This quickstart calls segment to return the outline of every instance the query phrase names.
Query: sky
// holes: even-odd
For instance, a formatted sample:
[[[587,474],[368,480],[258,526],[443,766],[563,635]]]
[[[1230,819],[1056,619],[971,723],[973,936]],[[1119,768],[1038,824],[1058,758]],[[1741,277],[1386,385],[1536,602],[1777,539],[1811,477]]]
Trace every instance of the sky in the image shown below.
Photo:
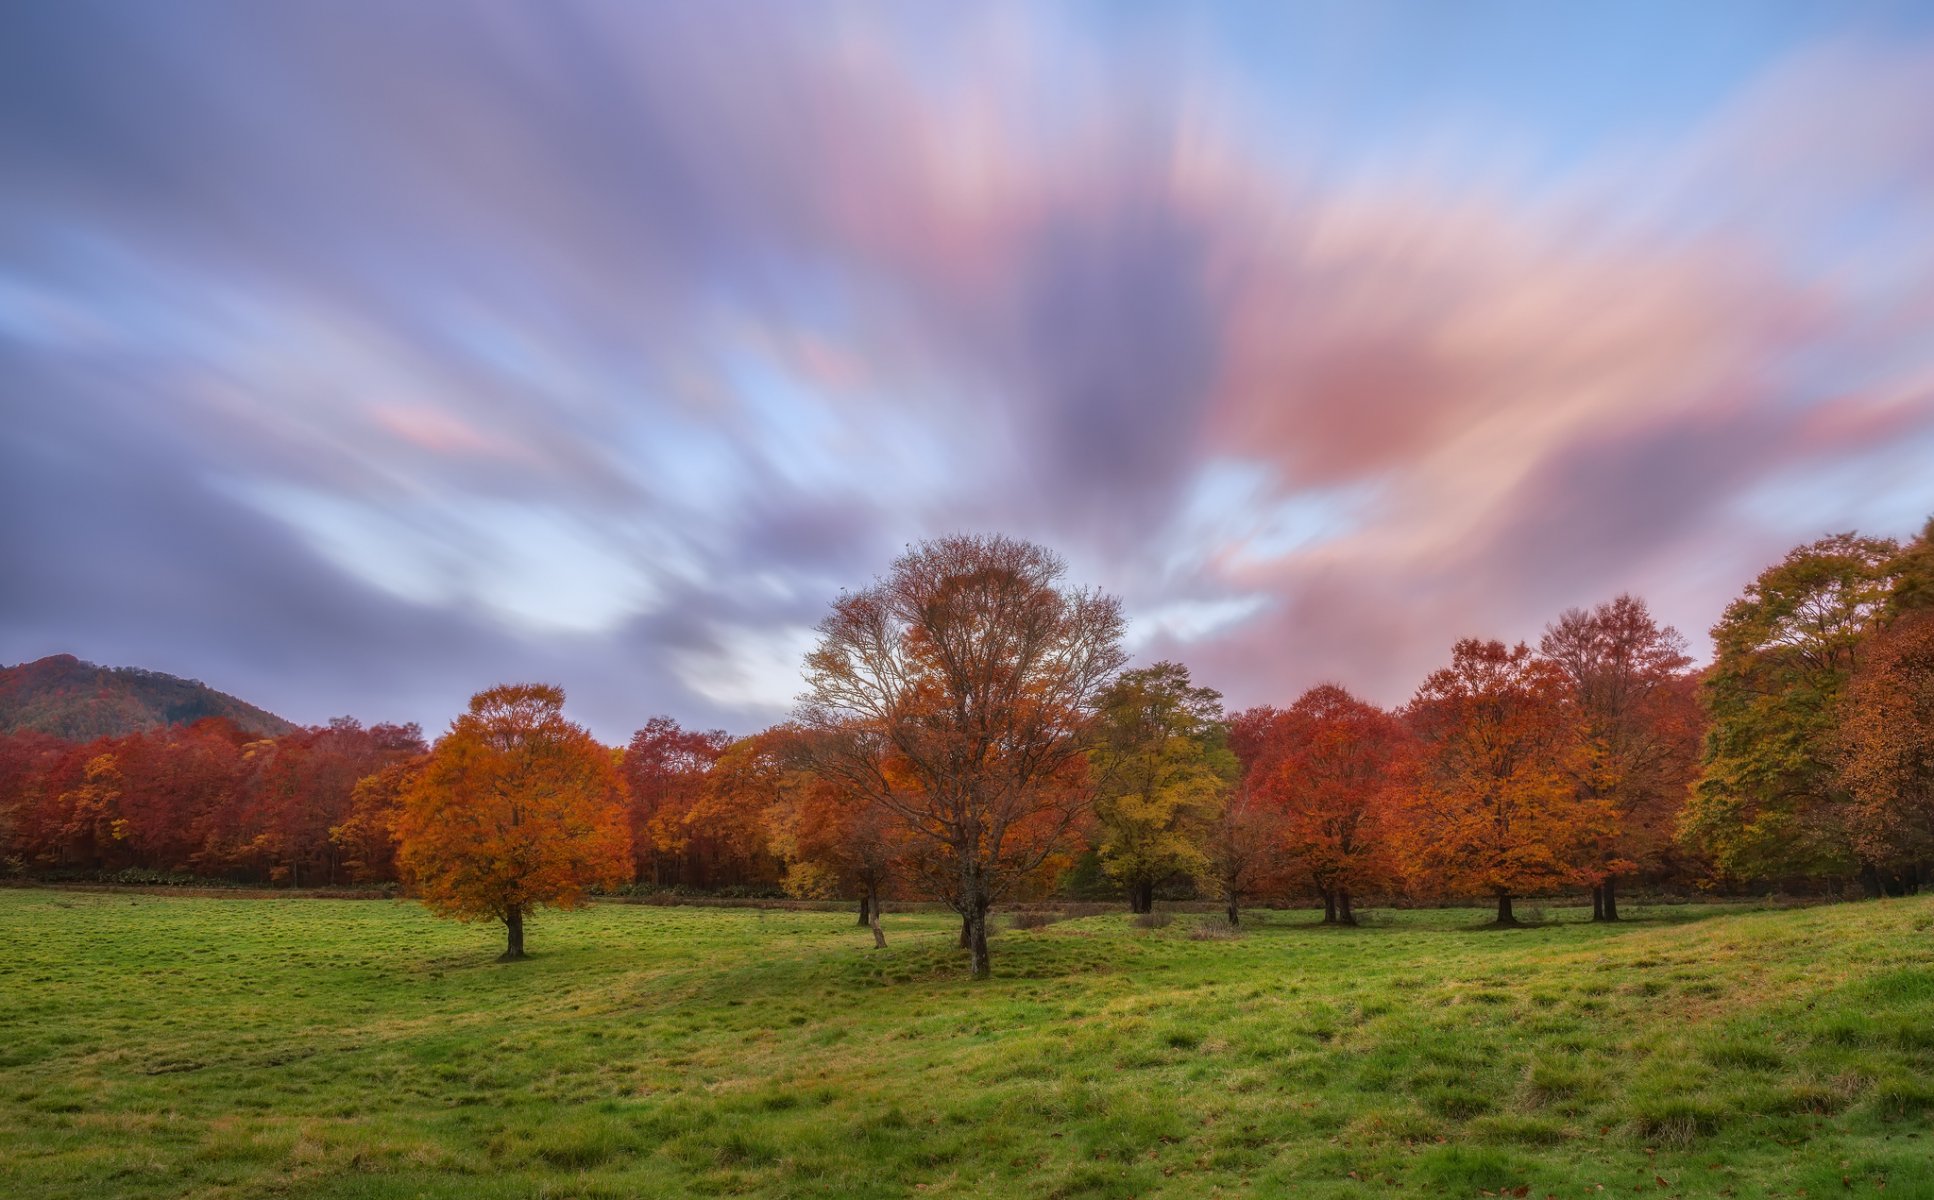
[[[0,663],[59,653],[195,677],[305,724],[342,714],[443,728],[475,689],[514,679],[562,683],[571,713],[613,742],[658,713],[745,733],[786,715],[814,627],[842,588],[863,587],[913,541],[956,532],[1010,532],[1061,552],[1073,581],[1121,596],[1136,661],[1177,658],[1234,706],[1287,701],[1321,680],[1399,705],[1464,635],[1532,640],[1562,610],[1636,592],[1703,652],[1723,604],[1791,546],[1843,529],[1908,537],[1934,509],[1934,14],[1928,3],[1407,3],[965,5],[690,2],[15,0],[0,16]]]

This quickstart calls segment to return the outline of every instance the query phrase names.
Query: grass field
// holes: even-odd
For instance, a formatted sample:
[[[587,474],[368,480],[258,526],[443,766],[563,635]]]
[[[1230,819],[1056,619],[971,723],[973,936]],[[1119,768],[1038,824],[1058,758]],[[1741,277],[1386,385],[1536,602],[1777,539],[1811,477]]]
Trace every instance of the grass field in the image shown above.
[[[0,1193],[13,1198],[189,1195],[343,1197],[1444,1195],[1934,1197],[1934,897],[1795,910],[1637,909],[1629,925],[1593,928],[1567,909],[1533,930],[1481,931],[1477,911],[1379,912],[1359,931],[1321,929],[1305,913],[1270,913],[1237,941],[1198,938],[1193,914],[1152,930],[1111,914],[998,936],[993,982],[967,983],[949,918],[893,915],[881,953],[849,915],[605,905],[535,923],[528,963],[496,965],[497,931],[438,922],[410,903],[224,899],[0,889]]]

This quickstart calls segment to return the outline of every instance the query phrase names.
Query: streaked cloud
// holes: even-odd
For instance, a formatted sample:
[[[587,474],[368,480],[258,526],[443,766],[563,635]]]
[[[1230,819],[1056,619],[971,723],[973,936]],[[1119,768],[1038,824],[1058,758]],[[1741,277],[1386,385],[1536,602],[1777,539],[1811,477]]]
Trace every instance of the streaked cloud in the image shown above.
[[[999,529],[1046,541],[1128,602],[1138,653],[1180,655],[1237,703],[1284,699],[1326,677],[1395,703],[1465,634],[1531,636],[1559,609],[1635,589],[1695,634],[1755,570],[1794,542],[1852,524],[1898,533],[1934,502],[1934,167],[1934,23],[1911,7],[1581,12],[1574,34],[1473,7],[1451,42],[1413,7],[1216,8],[1193,18],[1096,8],[879,9],[833,5],[410,5],[375,18],[327,4],[19,5],[0,15],[0,156],[0,374],[11,417],[0,463],[10,509],[0,659],[61,651],[196,675],[304,721],[343,711],[440,723],[473,688],[513,676],[557,679],[607,738],[659,711],[744,729],[777,716],[795,689],[799,645],[839,588],[862,584],[911,539],[959,529]]]

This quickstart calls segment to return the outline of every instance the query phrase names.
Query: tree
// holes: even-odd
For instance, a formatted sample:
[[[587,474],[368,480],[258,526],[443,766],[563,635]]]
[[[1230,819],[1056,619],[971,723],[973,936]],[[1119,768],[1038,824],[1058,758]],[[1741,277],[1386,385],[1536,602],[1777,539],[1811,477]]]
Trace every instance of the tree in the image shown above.
[[[1606,809],[1587,804],[1572,785],[1570,756],[1575,752],[1575,733],[1567,704],[1568,680],[1554,663],[1534,657],[1527,645],[1465,639],[1456,644],[1451,665],[1429,675],[1411,703],[1408,716],[1424,740],[1420,770],[1413,793],[1408,858],[1420,878],[1453,892],[1495,895],[1499,926],[1515,925],[1512,898],[1579,882],[1582,851],[1605,821]]]
[[[1860,660],[1862,647],[1885,622],[1894,581],[1891,567],[1898,549],[1892,541],[1845,533],[1796,548],[1755,580],[1714,626],[1715,660],[1706,677],[1704,699],[1711,718],[1703,750],[1703,774],[1687,802],[1680,834],[1711,854],[1719,867],[1733,876],[1848,875],[1863,867],[1848,826],[1848,797],[1837,778],[1835,762],[1841,700]]]
[[[704,799],[707,775],[732,741],[723,730],[686,730],[672,717],[655,716],[635,733],[624,753],[621,768],[625,784],[638,880],[660,884],[712,882],[708,868],[717,857],[707,829],[694,826],[692,816]]]
[[[1098,699],[1099,737],[1091,761],[1096,782],[1095,813],[1100,829],[1099,849],[1103,869],[1127,888],[1133,913],[1151,912],[1155,884],[1176,874],[1202,875],[1206,864],[1204,843],[1239,769],[1222,720],[1220,692],[1192,685],[1186,666],[1164,661],[1151,667],[1123,673]]]
[[[1284,713],[1277,714],[1262,733],[1270,744],[1264,769],[1256,773],[1255,790],[1279,815],[1277,830],[1285,860],[1309,879],[1325,903],[1325,923],[1355,924],[1353,897],[1391,885],[1398,873],[1399,794],[1408,777],[1412,737],[1396,717],[1331,683],[1311,688]]]
[[[1897,617],[1912,612],[1934,608],[1934,517],[1929,517],[1918,537],[1901,550],[1889,567],[1892,583],[1888,606],[1890,615]]]
[[[1242,903],[1279,883],[1283,871],[1281,813],[1264,800],[1246,771],[1212,820],[1203,843],[1203,860],[1198,872],[1198,883],[1224,904],[1229,925],[1239,925]]]
[[[392,762],[357,782],[352,790],[350,809],[341,822],[329,829],[330,840],[337,848],[350,880],[363,883],[395,878],[395,829],[404,798],[428,760],[426,754]]]
[[[1627,594],[1589,610],[1570,609],[1545,630],[1539,651],[1566,673],[1583,752],[1575,760],[1575,783],[1581,804],[1590,809],[1609,807],[1608,820],[1586,867],[1593,887],[1594,920],[1617,921],[1616,879],[1657,861],[1672,841],[1681,808],[1695,772],[1703,720],[1684,669],[1690,664],[1683,637],[1674,628],[1658,625],[1643,601]]]
[[[396,823],[397,862],[406,882],[433,912],[463,920],[501,920],[508,929],[503,961],[523,959],[523,920],[538,907],[576,908],[584,904],[589,888],[622,884],[631,870],[629,829],[611,753],[563,715],[564,690],[548,684],[494,686],[473,696],[468,709],[435,744],[426,763],[404,795]]]
[[[327,724],[256,744],[249,757],[252,767],[245,792],[243,822],[253,836],[236,850],[236,857],[266,874],[270,880],[300,887],[304,881],[333,885],[338,882],[341,845],[330,833],[351,815],[358,783],[391,763],[422,755],[425,749],[418,726],[381,724],[366,728],[353,717],[334,718]]]
[[[795,727],[782,727],[765,733],[776,782],[770,786],[780,799],[767,810],[770,847],[786,863],[785,886],[789,893],[804,897],[860,896],[858,923],[870,927],[876,948],[884,948],[886,941],[881,922],[883,901],[896,887],[910,850],[904,824],[875,798],[842,786],[836,778],[819,776],[810,769],[813,758],[811,735]]]
[[[1836,745],[1837,780],[1850,796],[1847,831],[1855,853],[1870,873],[1869,887],[1897,894],[1916,891],[1931,881],[1928,864],[1934,864],[1934,611],[1921,610],[1904,618],[1876,636],[1851,684]]]
[[[1092,799],[1085,758],[1093,742],[1093,701],[1123,664],[1120,601],[1097,592],[1064,588],[1064,562],[1043,547],[1001,536],[954,536],[918,544],[896,560],[886,578],[837,600],[806,663],[807,695],[800,709],[800,723],[816,733],[816,768],[895,815],[909,836],[915,878],[962,916],[975,979],[990,974],[986,924],[989,907],[1069,847],[1071,830]]]

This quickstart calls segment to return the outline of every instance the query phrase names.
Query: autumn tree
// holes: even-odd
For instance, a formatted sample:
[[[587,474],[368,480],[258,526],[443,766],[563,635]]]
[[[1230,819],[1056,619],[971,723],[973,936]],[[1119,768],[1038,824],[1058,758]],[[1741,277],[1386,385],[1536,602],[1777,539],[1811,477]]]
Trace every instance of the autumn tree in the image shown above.
[[[704,819],[709,813],[704,804],[708,774],[732,741],[723,730],[687,730],[671,717],[655,716],[634,734],[623,755],[622,766],[638,881],[658,884],[693,883],[703,885],[716,882],[712,871],[721,856],[719,841]]]
[[[1284,870],[1280,810],[1266,800],[1245,771],[1211,821],[1202,842],[1202,861],[1197,874],[1198,885],[1223,904],[1229,925],[1238,926],[1243,903],[1280,887]]]
[[[61,794],[58,801],[64,819],[59,831],[62,842],[79,858],[97,865],[110,861],[114,856],[114,844],[126,841],[128,825],[122,813],[121,803],[125,787],[125,778],[115,753],[103,752],[87,758],[80,784]]]
[[[398,759],[357,781],[352,789],[349,809],[341,821],[329,829],[329,838],[341,857],[343,868],[352,881],[362,883],[395,879],[395,830],[404,800],[425,764],[427,754]]]
[[[1835,768],[1841,703],[1868,641],[1885,623],[1894,586],[1895,542],[1846,533],[1799,547],[1761,574],[1727,609],[1713,631],[1715,659],[1706,677],[1704,699],[1711,718],[1702,754],[1703,772],[1681,819],[1681,835],[1712,855],[1718,866],[1733,876],[1849,875],[1864,866],[1848,825],[1848,797]]]
[[[1686,669],[1690,663],[1683,636],[1669,626],[1659,626],[1642,599],[1625,594],[1590,610],[1570,609],[1545,630],[1539,651],[1566,674],[1581,747],[1574,761],[1574,784],[1585,809],[1609,809],[1586,869],[1593,889],[1594,920],[1617,921],[1616,880],[1622,875],[1656,863],[1674,841],[1678,817],[1696,770],[1703,720]]]
[[[338,883],[341,845],[330,833],[352,814],[358,782],[392,764],[425,753],[420,730],[415,724],[363,726],[357,719],[345,716],[332,719],[327,725],[251,744],[242,820],[252,836],[234,851],[237,859],[253,864],[273,881],[292,885]]]
[[[911,849],[904,823],[873,796],[845,787],[838,778],[813,771],[812,733],[786,725],[767,732],[767,755],[774,781],[769,787],[779,800],[766,810],[771,850],[786,863],[785,884],[788,893],[804,897],[860,896],[858,923],[871,929],[876,949],[887,945],[881,921],[883,901],[897,888]]]
[[[991,905],[1024,883],[1044,863],[1067,850],[1071,832],[1091,801],[1086,758],[1093,741],[1093,702],[1123,664],[1120,601],[1101,593],[1064,587],[1064,562],[1043,547],[1002,536],[954,536],[918,544],[898,559],[885,579],[836,601],[806,662],[807,696],[800,709],[801,724],[816,733],[817,769],[893,813],[908,834],[920,882],[962,916],[975,979],[988,976],[987,913]]]
[[[1494,895],[1499,926],[1515,925],[1512,898],[1571,885],[1581,880],[1581,858],[1607,819],[1606,809],[1586,804],[1573,785],[1571,766],[1576,743],[1565,675],[1554,663],[1535,657],[1527,645],[1464,638],[1454,646],[1452,664],[1431,674],[1413,699],[1407,716],[1424,741],[1406,831],[1409,866],[1423,879],[1453,893]]]
[[[1863,865],[1869,888],[1899,895],[1934,883],[1934,713],[1934,607],[1910,613],[1875,637],[1851,682],[1835,744],[1837,781],[1849,796],[1845,827],[1853,851]]]
[[[612,754],[562,713],[565,692],[554,685],[503,685],[479,692],[436,745],[404,796],[395,826],[398,865],[406,882],[433,912],[463,920],[500,920],[507,926],[506,961],[524,958],[524,918],[540,907],[581,907],[590,888],[623,884],[631,872],[629,831]]]
[[[1934,609],[1934,517],[1929,517],[1919,535],[1904,547],[1889,566],[1888,572],[1892,579],[1888,608],[1890,616],[1897,617],[1913,612]]]
[[[1151,912],[1155,884],[1177,874],[1202,876],[1206,863],[1203,845],[1239,769],[1223,724],[1220,692],[1192,685],[1186,666],[1163,661],[1151,667],[1124,672],[1097,700],[1099,734],[1091,759],[1095,784],[1094,812],[1100,830],[1099,851],[1104,871],[1126,887],[1133,913]]]
[[[1270,744],[1263,769],[1255,773],[1252,784],[1264,803],[1279,814],[1277,832],[1285,860],[1306,877],[1325,903],[1325,923],[1356,924],[1354,898],[1390,886],[1398,875],[1399,797],[1409,778],[1412,739],[1400,719],[1330,683],[1309,690],[1261,732]]]

